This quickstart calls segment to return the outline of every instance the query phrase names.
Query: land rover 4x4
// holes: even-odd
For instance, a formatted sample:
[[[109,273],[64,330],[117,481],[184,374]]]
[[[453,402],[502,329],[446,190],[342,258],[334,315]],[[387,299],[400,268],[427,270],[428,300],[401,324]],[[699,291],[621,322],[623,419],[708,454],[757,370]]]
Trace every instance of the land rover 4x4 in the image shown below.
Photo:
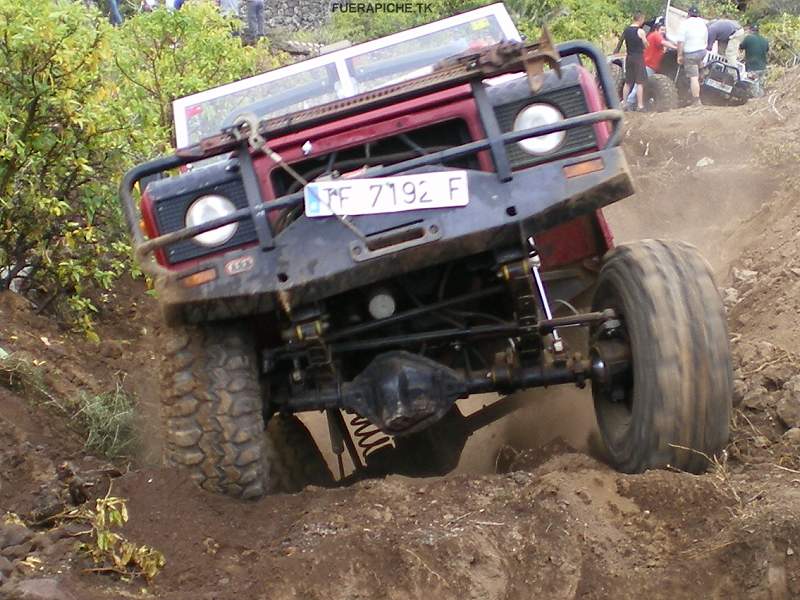
[[[142,267],[153,276],[168,325],[162,360],[163,410],[167,462],[186,468],[203,488],[244,498],[331,481],[332,474],[297,412],[324,411],[341,475],[396,470],[423,475],[452,470],[469,434],[525,403],[512,395],[464,417],[456,401],[471,394],[567,384],[591,385],[599,426],[613,466],[630,473],[665,466],[696,472],[727,442],[732,369],[723,310],[707,263],[687,244],[650,240],[615,247],[600,208],[633,194],[633,184],[620,145],[621,114],[605,58],[588,42],[522,43],[504,7],[499,3],[175,101],[177,153],[134,167],[123,179],[120,195]],[[137,181],[165,175],[137,194]]]

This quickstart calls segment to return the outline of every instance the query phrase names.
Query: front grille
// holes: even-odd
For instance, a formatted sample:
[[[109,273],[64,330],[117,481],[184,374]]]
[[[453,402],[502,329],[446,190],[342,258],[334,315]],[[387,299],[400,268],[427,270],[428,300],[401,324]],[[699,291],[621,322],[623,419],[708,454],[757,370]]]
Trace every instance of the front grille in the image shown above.
[[[549,103],[556,107],[568,118],[588,113],[583,92],[581,86],[577,85],[546,92],[532,97],[527,97],[496,106],[494,110],[501,130],[504,133],[512,131],[515,118],[522,108],[533,103]],[[517,143],[506,144],[506,148],[511,166],[515,168],[525,167],[594,148],[597,143],[592,125],[588,125],[567,131],[562,145],[549,155],[541,156],[536,156],[525,153]]]
[[[221,171],[218,177],[212,170],[219,171],[218,166],[211,166],[182,177],[200,174],[205,175],[208,181],[207,186],[195,189],[188,185],[182,187],[193,191],[175,196],[155,199],[155,216],[158,229],[162,234],[185,228],[185,213],[194,200],[204,195],[217,194],[229,198],[238,209],[248,206],[243,186],[239,177],[238,171]],[[165,252],[168,263],[172,264],[200,257],[255,241],[257,239],[253,222],[250,218],[239,222],[236,232],[228,242],[221,246],[209,247],[203,246],[190,239],[167,246]]]
[[[343,173],[357,169],[365,165],[388,165],[419,156],[421,150],[427,152],[459,145],[472,141],[464,120],[453,119],[326,155],[293,163],[293,167],[308,180],[313,180],[329,170],[337,170]],[[184,228],[185,212],[192,202],[203,195],[218,194],[229,198],[237,208],[245,208],[248,204],[240,177],[234,160],[192,171],[177,178],[159,181],[149,186],[148,191],[153,200],[156,224],[159,232],[167,233]],[[166,261],[171,264],[198,258],[256,241],[257,237],[252,219],[241,220],[234,236],[225,245],[209,248],[188,239],[165,247]],[[274,197],[279,197],[300,190],[300,185],[285,170],[277,168],[272,171],[271,178]],[[445,166],[460,168],[477,168],[477,157],[471,156],[447,162]],[[297,212],[289,210],[277,222],[278,231],[289,223],[286,219],[296,218]]]
[[[420,150],[428,152],[450,148],[470,142],[471,138],[466,123],[458,118],[390,136],[368,143],[301,161],[292,163],[293,168],[307,180],[311,181],[329,172],[337,171],[341,174],[356,170],[365,166],[386,166],[421,156]],[[282,169],[274,169],[272,173],[272,187],[276,197],[298,191],[301,185]],[[457,168],[477,168],[477,159],[475,155],[449,161],[442,166]]]

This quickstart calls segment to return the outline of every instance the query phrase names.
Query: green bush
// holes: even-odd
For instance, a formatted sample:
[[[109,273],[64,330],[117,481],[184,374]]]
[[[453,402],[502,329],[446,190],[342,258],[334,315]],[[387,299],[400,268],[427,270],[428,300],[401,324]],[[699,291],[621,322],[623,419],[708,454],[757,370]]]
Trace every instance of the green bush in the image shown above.
[[[565,0],[561,5],[561,12],[552,23],[551,28],[554,38],[558,41],[573,39],[582,39],[592,41],[607,51],[611,51],[628,19],[615,0],[596,0],[588,3],[581,0]]]
[[[717,18],[725,16],[735,18],[739,13],[736,0],[681,0],[672,3],[679,8],[687,9],[691,6],[697,6],[704,18]],[[666,0],[619,0],[618,4],[624,13],[629,17],[636,11],[643,11],[648,18],[663,15],[666,4]]]
[[[800,15],[800,4],[795,0],[750,0],[747,4],[747,13],[751,21],[764,18],[778,16],[783,14],[796,15]]]
[[[126,21],[113,35],[114,47],[118,49],[109,67],[116,84],[116,101],[126,106],[131,114],[129,133],[135,160],[152,159],[155,154],[167,152],[173,147],[171,102],[177,98],[262,72],[278,66],[283,56],[272,54],[264,38],[257,47],[244,46],[236,34],[237,21],[221,15],[214,3],[191,1],[179,11],[160,10],[140,14]]]
[[[91,299],[97,290],[108,289],[119,275],[131,267],[130,251],[117,197],[117,185],[124,171],[136,163],[171,149],[171,103],[175,98],[272,68],[279,61],[266,46],[244,47],[234,31],[234,21],[221,16],[212,2],[192,2],[179,12],[160,10],[135,16],[114,30],[97,10],[82,3],[63,0],[0,0],[0,85],[3,91],[0,100],[0,290],[7,288],[18,271],[26,274],[41,298],[58,297],[70,311],[76,324],[93,337],[92,316],[97,310]]]
[[[800,64],[800,16],[784,14],[777,17],[773,17],[762,22],[760,26],[760,31],[770,42],[770,59],[771,63],[788,67]]]
[[[78,3],[43,0],[0,0],[0,30],[4,32],[0,46],[0,80],[3,90],[0,103],[0,267],[9,269],[0,281],[0,288],[7,287],[13,274],[25,266],[33,267],[33,276],[51,287],[58,286],[69,295],[81,295],[88,285],[107,287],[124,268],[129,249],[120,238],[118,205],[113,201],[114,177],[126,164],[125,108],[113,101],[103,67],[111,58],[110,30],[98,13]]]

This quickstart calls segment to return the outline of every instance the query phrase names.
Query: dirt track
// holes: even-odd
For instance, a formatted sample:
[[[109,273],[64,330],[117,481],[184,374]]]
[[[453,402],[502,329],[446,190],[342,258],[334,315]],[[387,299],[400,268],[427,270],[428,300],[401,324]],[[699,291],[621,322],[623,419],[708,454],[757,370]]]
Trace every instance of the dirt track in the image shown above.
[[[632,115],[624,143],[637,180],[638,195],[606,211],[619,242],[645,237],[683,238],[698,245],[713,265],[728,308],[735,359],[737,404],[727,459],[702,477],[664,471],[635,476],[617,474],[584,452],[593,424],[588,396],[566,391],[572,411],[538,406],[470,441],[460,473],[442,479],[412,480],[395,476],[335,490],[310,489],[245,505],[199,492],[178,473],[140,466],[159,453],[154,441],[131,471],[113,481],[114,494],[129,498],[131,520],[125,529],[131,538],[161,548],[169,563],[147,592],[151,597],[174,599],[403,598],[747,598],[777,600],[800,596],[800,429],[787,434],[788,425],[800,426],[800,318],[800,223],[798,163],[800,132],[795,81],[786,83],[772,110],[767,99],[737,108],[688,109],[660,115]],[[127,384],[138,391],[147,415],[154,405],[153,371],[156,361],[146,341],[157,323],[148,314],[152,307],[135,289],[121,295],[101,334],[108,342],[101,353],[72,339],[13,299],[0,297],[4,349],[28,351],[46,361],[57,394],[70,394],[82,387],[102,389],[115,370],[128,372]],[[99,468],[96,460],[82,458],[79,440],[30,403],[0,387],[0,508],[24,514],[35,504],[39,486],[54,479],[54,464],[69,457],[84,471]],[[86,599],[140,596],[141,581],[132,585],[82,571],[67,539],[33,543],[25,553],[42,557],[41,567],[16,566],[12,578],[56,577],[64,598]],[[501,473],[495,473],[495,453],[501,443],[513,443],[515,449]],[[0,533],[0,556],[10,555]],[[0,598],[13,587],[0,584]]]

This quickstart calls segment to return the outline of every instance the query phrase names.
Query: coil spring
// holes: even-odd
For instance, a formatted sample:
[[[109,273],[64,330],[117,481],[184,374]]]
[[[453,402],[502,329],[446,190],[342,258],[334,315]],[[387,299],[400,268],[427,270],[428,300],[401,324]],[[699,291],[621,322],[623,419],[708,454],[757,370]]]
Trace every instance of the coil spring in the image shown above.
[[[365,460],[372,452],[390,443],[390,438],[383,433],[367,419],[356,414],[353,414],[349,425],[354,428],[352,433],[358,446],[362,451]]]

